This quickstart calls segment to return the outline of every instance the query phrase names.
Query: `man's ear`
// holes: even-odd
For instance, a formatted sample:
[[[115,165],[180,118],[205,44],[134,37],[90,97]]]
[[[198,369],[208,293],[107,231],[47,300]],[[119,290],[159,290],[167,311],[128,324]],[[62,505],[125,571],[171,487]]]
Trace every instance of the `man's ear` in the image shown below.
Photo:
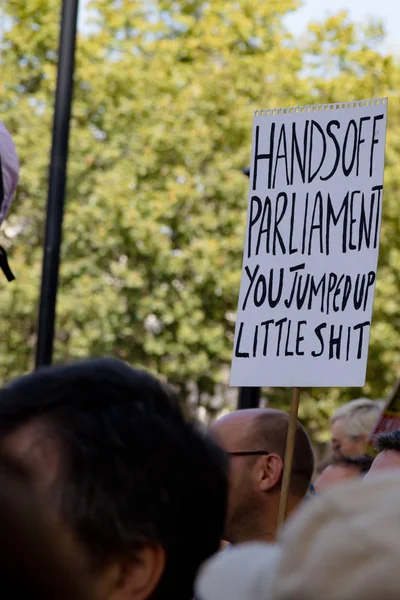
[[[130,561],[125,559],[114,563],[108,567],[106,572],[99,583],[99,587],[97,596],[103,600],[146,600],[150,598],[160,581],[165,569],[166,559],[165,551],[159,544],[146,546],[135,554],[135,558]]]
[[[266,492],[273,488],[281,481],[283,473],[283,460],[278,454],[269,454],[259,461],[258,473],[257,473],[260,491]]]

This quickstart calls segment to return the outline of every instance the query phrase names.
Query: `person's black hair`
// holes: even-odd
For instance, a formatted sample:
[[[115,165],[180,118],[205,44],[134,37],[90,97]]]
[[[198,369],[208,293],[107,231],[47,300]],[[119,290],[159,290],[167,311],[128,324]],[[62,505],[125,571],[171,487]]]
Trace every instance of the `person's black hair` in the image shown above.
[[[49,427],[49,431],[59,442],[62,465],[55,484],[60,500],[60,513],[76,534],[95,566],[100,568],[114,559],[135,557],[135,552],[148,543],[160,543],[166,551],[167,562],[165,572],[153,598],[181,600],[190,600],[194,577],[201,563],[218,550],[225,520],[227,489],[226,460],[222,451],[185,420],[173,393],[152,376],[113,359],[94,359],[64,366],[45,368],[16,380],[0,391],[0,435],[4,438],[22,425],[37,419]]]
[[[339,458],[332,462],[335,466],[335,464],[347,466],[353,466],[357,468],[360,472],[360,474],[364,474],[368,473],[371,467],[374,458],[366,455],[365,456],[347,457],[343,457]]]
[[[379,452],[390,450],[394,450],[400,452],[400,430],[396,430],[379,434],[374,437],[374,444],[376,448]]]
[[[329,466],[343,466],[356,467],[359,471],[362,476],[369,472],[373,461],[373,457],[367,455],[363,455],[363,456],[333,458],[331,458],[319,464],[317,472],[320,474]]]
[[[62,533],[55,527],[55,523],[47,518],[34,493],[32,483],[28,474],[22,466],[9,457],[0,455],[0,570],[1,594],[7,597],[35,600],[90,600],[94,597],[93,592],[83,574],[64,549]]]

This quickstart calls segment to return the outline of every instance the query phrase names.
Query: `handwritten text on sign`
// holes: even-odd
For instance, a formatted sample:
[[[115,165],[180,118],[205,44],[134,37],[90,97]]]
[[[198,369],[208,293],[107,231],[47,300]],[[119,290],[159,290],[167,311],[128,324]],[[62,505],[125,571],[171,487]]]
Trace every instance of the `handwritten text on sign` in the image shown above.
[[[231,375],[231,386],[360,386],[364,384],[378,255],[382,202],[387,103],[387,99],[274,111],[255,115],[253,129],[253,141],[247,226]]]

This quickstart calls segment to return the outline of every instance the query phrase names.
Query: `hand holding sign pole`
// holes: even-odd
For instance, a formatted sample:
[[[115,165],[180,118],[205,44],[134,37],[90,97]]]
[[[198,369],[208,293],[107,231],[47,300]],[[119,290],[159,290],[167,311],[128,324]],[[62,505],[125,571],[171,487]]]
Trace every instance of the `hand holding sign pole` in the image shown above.
[[[369,337],[376,277],[382,208],[387,98],[355,102],[257,111],[254,118],[247,224],[230,384],[234,386],[294,387],[286,451],[279,522],[285,519],[300,392],[301,387],[362,387],[365,382]]]

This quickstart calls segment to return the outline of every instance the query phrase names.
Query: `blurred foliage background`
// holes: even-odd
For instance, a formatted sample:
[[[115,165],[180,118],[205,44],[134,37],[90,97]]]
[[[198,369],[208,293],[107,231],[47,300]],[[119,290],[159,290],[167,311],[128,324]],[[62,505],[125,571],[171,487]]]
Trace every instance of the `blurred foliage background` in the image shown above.
[[[384,207],[379,269],[366,385],[364,389],[309,389],[302,394],[301,415],[317,442],[326,439],[327,417],[339,403],[361,395],[373,398],[385,397],[400,371],[399,328],[400,260],[398,195],[400,183],[400,107],[399,102],[400,65],[395,58],[382,52],[384,32],[380,23],[355,24],[344,12],[321,23],[312,23],[299,39],[285,30],[284,17],[299,7],[293,0],[215,0],[208,2],[197,0],[92,0],[87,7],[90,20],[78,38],[77,58],[55,351],[56,363],[92,355],[112,355],[161,375],[178,387],[185,399],[211,417],[224,406],[236,402],[237,392],[227,387],[243,248],[248,181],[241,171],[248,164],[251,147],[251,126],[254,109],[390,96]],[[58,47],[60,0],[9,0],[0,4],[0,116],[14,136],[22,167],[20,186],[9,218],[0,231],[0,243],[6,247],[17,280],[11,284],[0,281],[0,382],[30,370],[33,366]],[[270,405],[286,409],[290,399],[290,390],[263,390]]]

